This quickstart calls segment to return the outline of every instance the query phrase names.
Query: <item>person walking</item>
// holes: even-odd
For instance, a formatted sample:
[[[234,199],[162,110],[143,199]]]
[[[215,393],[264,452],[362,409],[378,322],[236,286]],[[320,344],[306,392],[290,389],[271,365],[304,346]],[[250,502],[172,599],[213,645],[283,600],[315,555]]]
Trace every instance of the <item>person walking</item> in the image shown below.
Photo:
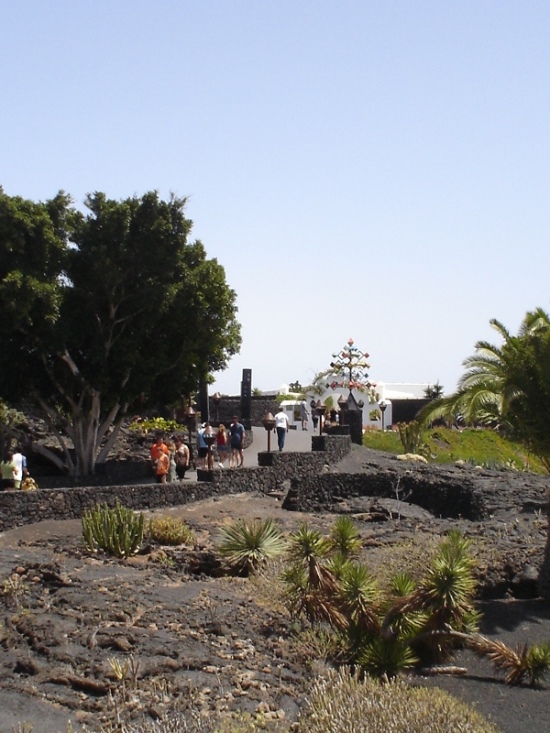
[[[169,454],[161,451],[157,460],[155,469],[156,479],[156,483],[166,483],[170,468],[170,463]]]
[[[174,442],[170,441],[167,445],[169,453],[169,464],[168,483],[175,483],[178,479],[177,474],[176,451],[176,446]]]
[[[162,434],[157,434],[155,442],[151,448],[150,455],[152,471],[156,476],[156,470],[158,461],[162,454],[168,455],[168,449],[164,441]]]
[[[281,408],[275,416],[275,426],[278,438],[278,448],[281,452],[284,448],[286,435],[288,431],[289,427],[289,422],[288,417],[285,411]]]
[[[319,419],[315,400],[312,399],[310,403],[313,425],[313,430],[316,431],[317,429]]]
[[[28,476],[27,463],[26,457],[22,454],[22,450],[20,446],[17,446],[13,455],[13,461],[16,465],[15,484],[15,489],[20,489],[23,479]]]
[[[307,431],[308,427],[309,413],[305,398],[301,401],[300,406],[301,426],[303,431]]]

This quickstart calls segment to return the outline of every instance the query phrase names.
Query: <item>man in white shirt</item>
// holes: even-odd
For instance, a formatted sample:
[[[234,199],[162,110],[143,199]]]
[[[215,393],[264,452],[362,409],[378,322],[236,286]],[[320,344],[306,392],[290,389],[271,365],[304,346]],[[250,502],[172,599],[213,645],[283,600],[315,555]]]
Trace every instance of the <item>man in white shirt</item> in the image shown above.
[[[279,451],[283,450],[285,442],[286,434],[289,428],[289,423],[287,415],[285,411],[281,408],[275,416],[275,427],[277,432],[278,440],[278,445]]]
[[[16,472],[14,477],[15,483],[15,488],[20,489],[23,477],[28,475],[27,464],[26,457],[22,454],[21,449],[18,445],[13,455],[13,461],[16,467]]]

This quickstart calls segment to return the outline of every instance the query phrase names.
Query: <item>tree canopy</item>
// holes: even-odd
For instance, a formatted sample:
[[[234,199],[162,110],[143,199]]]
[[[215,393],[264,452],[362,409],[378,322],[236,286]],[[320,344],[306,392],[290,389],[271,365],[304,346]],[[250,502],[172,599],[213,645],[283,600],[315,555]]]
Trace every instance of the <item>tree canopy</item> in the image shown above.
[[[504,342],[499,347],[483,340],[476,344],[476,352],[464,361],[466,371],[459,381],[457,392],[448,397],[435,400],[422,411],[421,416],[423,420],[433,420],[439,417],[448,418],[462,418],[466,423],[497,427],[512,437],[521,441],[540,458],[550,472],[550,317],[543,309],[539,308],[526,313],[517,335],[512,335],[504,325],[494,318],[490,323]]]
[[[183,215],[187,199],[173,197],[163,202],[155,191],[119,201],[97,192],[86,198],[87,213],[77,211],[63,192],[44,204],[8,196],[0,188],[0,331],[3,347],[0,357],[0,395],[10,403],[26,396],[40,406],[57,433],[64,458],[50,456],[58,465],[74,475],[85,475],[94,471],[95,462],[104,460],[114,440],[116,429],[129,409],[141,410],[152,404],[168,404],[195,390],[198,381],[225,367],[229,358],[240,348],[240,326],[236,319],[236,295],[226,282],[224,268],[214,259],[208,259],[201,241],[188,241],[193,223]]]

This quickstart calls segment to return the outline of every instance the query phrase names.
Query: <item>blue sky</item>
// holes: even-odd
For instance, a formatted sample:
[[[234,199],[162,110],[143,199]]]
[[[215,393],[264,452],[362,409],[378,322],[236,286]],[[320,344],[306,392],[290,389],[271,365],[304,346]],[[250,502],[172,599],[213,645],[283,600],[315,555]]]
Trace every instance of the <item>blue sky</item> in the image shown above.
[[[371,378],[387,382],[439,382],[451,392],[477,340],[499,341],[488,322],[494,316],[515,332],[526,311],[539,306],[550,310],[550,3],[528,1],[290,0],[20,0],[0,4],[0,182],[6,193],[43,201],[64,188],[81,204],[87,192],[100,191],[118,199],[151,190],[188,197],[187,215],[194,221],[193,235],[225,266],[228,283],[238,294],[238,317],[243,327],[243,347],[213,387],[225,393],[238,393],[243,368],[252,368],[253,386],[265,391],[297,379],[306,384],[350,338],[371,355]]]

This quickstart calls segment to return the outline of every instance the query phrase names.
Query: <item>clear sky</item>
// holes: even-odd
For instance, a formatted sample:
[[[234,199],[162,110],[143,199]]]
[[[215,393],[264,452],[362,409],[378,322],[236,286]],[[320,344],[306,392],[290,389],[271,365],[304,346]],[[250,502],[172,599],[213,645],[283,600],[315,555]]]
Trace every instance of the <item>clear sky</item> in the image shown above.
[[[515,333],[527,309],[550,307],[550,3],[546,0],[331,0],[5,0],[0,3],[0,182],[6,193],[43,201],[63,188],[80,204],[88,192],[103,191],[110,197],[123,198],[151,190],[188,197],[187,215],[194,221],[193,235],[225,266],[228,283],[236,291],[244,345],[211,391],[238,393],[243,368],[252,368],[253,386],[265,391],[295,380],[307,383],[352,336],[357,346],[370,353],[371,378],[387,382],[438,382],[450,393],[463,371],[462,364],[480,338],[500,343],[488,321],[495,316]]]

